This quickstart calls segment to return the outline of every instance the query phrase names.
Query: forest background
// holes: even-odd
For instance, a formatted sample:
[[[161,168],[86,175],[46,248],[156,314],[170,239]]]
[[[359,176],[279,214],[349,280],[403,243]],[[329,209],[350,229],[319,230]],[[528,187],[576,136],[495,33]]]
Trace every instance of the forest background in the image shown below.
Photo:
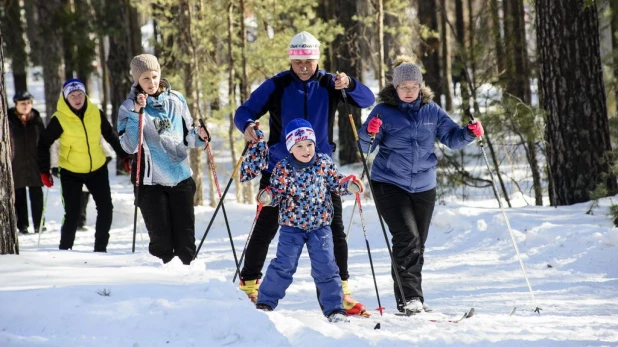
[[[618,72],[618,0],[534,0],[341,0],[335,1],[225,0],[20,0],[2,0],[0,11],[0,130],[0,223],[3,231],[1,253],[12,253],[10,234],[15,232],[6,110],[12,95],[6,95],[5,68],[13,73],[14,91],[27,90],[28,71],[41,66],[45,98],[43,108],[46,120],[53,114],[63,81],[76,76],[102,93],[100,104],[116,125],[118,108],[129,92],[132,82],[128,66],[133,56],[146,52],[157,55],[162,63],[163,77],[186,96],[194,119],[205,118],[214,137],[213,148],[238,158],[244,146],[241,134],[232,123],[235,109],[248,98],[252,89],[276,73],[289,68],[286,50],[292,35],[303,30],[313,33],[323,43],[320,68],[329,72],[342,71],[369,84],[375,83],[375,93],[390,81],[393,60],[400,54],[415,55],[423,70],[426,84],[435,91],[437,103],[464,125],[473,117],[481,120],[486,130],[481,149],[452,152],[440,145],[439,196],[457,195],[463,201],[483,190],[503,200],[505,207],[510,207],[509,197],[515,192],[531,197],[529,204],[559,206],[591,201],[591,210],[597,199],[617,194],[616,169],[617,126],[616,79]],[[214,186],[203,150],[192,150],[190,160],[198,188],[194,203],[216,205],[215,189],[202,189],[202,185]],[[336,158],[342,166],[360,161],[348,117],[338,117]],[[237,201],[253,203],[254,183],[241,184],[234,180]],[[351,109],[357,128],[366,111]],[[346,105],[340,105],[339,115],[347,115]],[[516,180],[514,171],[527,173]]]

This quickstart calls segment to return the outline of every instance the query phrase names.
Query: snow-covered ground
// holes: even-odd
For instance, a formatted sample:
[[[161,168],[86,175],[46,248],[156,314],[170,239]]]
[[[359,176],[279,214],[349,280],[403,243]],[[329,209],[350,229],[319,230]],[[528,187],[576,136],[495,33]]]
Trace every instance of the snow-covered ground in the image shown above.
[[[48,232],[42,233],[39,246],[36,234],[19,235],[21,255],[5,255],[0,258],[0,346],[396,346],[460,344],[513,346],[528,345],[618,345],[618,274],[617,259],[618,231],[606,216],[611,200],[605,198],[591,216],[586,214],[588,203],[565,207],[527,207],[521,198],[512,199],[518,206],[507,211],[536,299],[532,299],[501,212],[492,200],[461,203],[453,201],[437,206],[427,245],[424,278],[425,299],[435,312],[408,318],[394,315],[395,309],[389,257],[374,205],[368,200],[363,207],[381,301],[387,312],[381,318],[376,311],[371,319],[353,317],[351,323],[329,324],[319,311],[307,254],[303,253],[294,282],[274,313],[258,312],[233,282],[234,260],[222,215],[217,216],[197,260],[188,267],[176,260],[164,266],[147,252],[148,237],[142,226],[138,232],[136,252],[131,254],[133,200],[127,176],[111,176],[114,205],[114,220],[107,254],[92,253],[96,211],[92,200],[88,208],[88,232],[78,232],[74,251],[57,250],[63,210],[58,185],[50,189],[46,212]],[[359,217],[356,212],[349,242],[350,284],[356,297],[372,310],[378,307]],[[237,255],[241,253],[254,217],[255,207],[225,200]],[[213,213],[214,208],[196,207],[196,235],[200,239]],[[443,321],[461,316],[470,306],[476,309],[475,316],[455,324]],[[353,201],[348,199],[344,202],[344,220],[346,225],[352,212]],[[275,245],[273,241],[268,258],[274,257]],[[532,311],[537,306],[543,309],[540,315]],[[513,307],[517,307],[516,314],[508,316]]]
[[[446,345],[549,346],[618,345],[618,231],[607,216],[612,199],[603,199],[592,214],[587,214],[589,203],[557,208],[528,206],[533,197],[514,194],[510,196],[513,208],[506,211],[534,293],[534,300],[527,285],[501,211],[490,194],[467,190],[473,199],[464,201],[447,195],[436,208],[427,244],[423,286],[426,300],[434,311],[413,317],[396,317],[389,257],[373,201],[364,201],[364,215],[376,273],[381,304],[387,308],[382,318],[375,310],[372,318],[352,318],[351,323],[331,324],[322,316],[317,303],[308,256],[304,252],[294,282],[276,310],[268,313],[257,311],[232,280],[236,268],[222,215],[218,215],[197,259],[188,267],[175,260],[165,265],[147,253],[148,236],[141,222],[138,231],[136,253],[131,252],[134,207],[131,187],[126,176],[115,176],[111,173],[111,182],[115,209],[108,254],[92,253],[96,210],[92,200],[88,207],[88,232],[78,232],[73,251],[58,251],[59,230],[63,215],[59,184],[50,189],[45,213],[48,231],[40,235],[19,235],[21,254],[0,256],[0,346],[377,346]],[[373,311],[378,306],[359,217],[356,212],[349,241],[350,286],[355,297]],[[256,207],[236,203],[231,190],[225,204],[238,257],[243,250]],[[218,176],[224,186],[227,182],[233,163],[227,152],[215,146]],[[211,207],[196,207],[196,238],[201,239],[214,211]],[[43,109],[42,81],[29,78],[29,86],[36,98],[35,108]],[[348,225],[354,202],[348,197],[344,203],[344,225]],[[458,318],[472,306],[477,310],[475,315],[456,324],[445,321]],[[341,172],[360,174],[359,165],[342,168]],[[12,76],[7,74],[8,99],[12,98]],[[276,242],[272,242],[267,262],[274,256]],[[543,308],[540,315],[532,311],[537,307]],[[98,95],[93,90],[91,97],[97,101]]]

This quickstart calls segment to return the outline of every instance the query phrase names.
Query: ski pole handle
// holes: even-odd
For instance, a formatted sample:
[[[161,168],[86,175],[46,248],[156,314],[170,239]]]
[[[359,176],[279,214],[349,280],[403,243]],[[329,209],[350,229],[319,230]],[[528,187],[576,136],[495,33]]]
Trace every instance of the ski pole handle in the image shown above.
[[[354,119],[352,114],[349,114],[349,119],[352,127],[353,133],[355,140],[355,141],[359,141],[359,137],[356,129]]]

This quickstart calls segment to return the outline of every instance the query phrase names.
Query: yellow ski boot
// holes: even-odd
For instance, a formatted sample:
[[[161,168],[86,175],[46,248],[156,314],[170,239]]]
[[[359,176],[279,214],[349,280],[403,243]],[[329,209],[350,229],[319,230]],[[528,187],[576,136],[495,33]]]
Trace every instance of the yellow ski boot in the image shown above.
[[[351,297],[351,292],[349,289],[347,280],[342,280],[343,295],[344,293],[343,300],[343,305],[347,315],[349,316],[353,315],[357,315],[365,317],[371,316],[371,313],[367,312],[365,306]]]
[[[259,279],[255,279],[257,280],[248,280],[246,281],[240,280],[239,288],[244,292],[246,293],[248,297],[254,304],[257,302],[258,294],[259,283]]]

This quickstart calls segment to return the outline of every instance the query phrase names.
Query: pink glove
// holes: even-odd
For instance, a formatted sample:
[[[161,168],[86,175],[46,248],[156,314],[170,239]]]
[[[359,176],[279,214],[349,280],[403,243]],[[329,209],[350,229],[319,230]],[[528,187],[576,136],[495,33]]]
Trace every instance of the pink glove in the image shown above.
[[[367,128],[367,132],[374,135],[378,133],[379,133],[380,128],[383,123],[381,119],[377,117],[373,117],[369,122]]]
[[[44,185],[49,188],[53,186],[53,179],[51,174],[49,173],[41,173],[41,180]]]
[[[480,137],[484,134],[484,130],[480,121],[478,119],[467,125],[468,130],[476,137]]]

